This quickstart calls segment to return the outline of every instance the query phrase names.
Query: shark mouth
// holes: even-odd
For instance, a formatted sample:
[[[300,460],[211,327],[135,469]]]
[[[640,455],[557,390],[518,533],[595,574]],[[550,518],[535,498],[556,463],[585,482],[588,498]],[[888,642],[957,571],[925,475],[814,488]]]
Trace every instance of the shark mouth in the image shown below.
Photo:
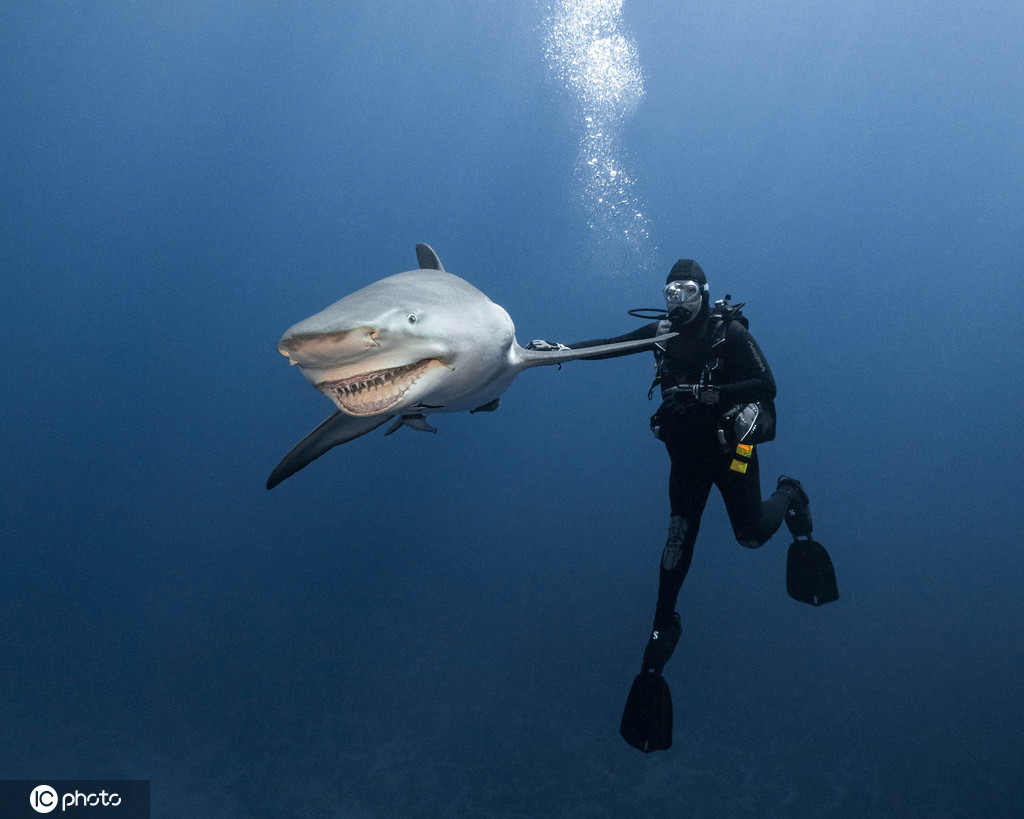
[[[409,390],[432,365],[443,363],[436,359],[426,359],[409,365],[361,374],[337,381],[324,382],[315,385],[343,411],[353,416],[369,416],[384,412],[399,402]]]

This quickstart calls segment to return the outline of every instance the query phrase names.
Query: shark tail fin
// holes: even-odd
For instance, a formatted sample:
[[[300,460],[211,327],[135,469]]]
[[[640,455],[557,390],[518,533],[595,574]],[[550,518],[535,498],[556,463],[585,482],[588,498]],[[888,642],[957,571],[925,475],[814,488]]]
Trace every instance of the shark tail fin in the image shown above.
[[[573,360],[638,353],[650,350],[678,334],[670,333],[652,338],[573,349],[545,351],[531,350],[515,345],[512,353],[516,367],[521,370],[537,366],[554,365]]]

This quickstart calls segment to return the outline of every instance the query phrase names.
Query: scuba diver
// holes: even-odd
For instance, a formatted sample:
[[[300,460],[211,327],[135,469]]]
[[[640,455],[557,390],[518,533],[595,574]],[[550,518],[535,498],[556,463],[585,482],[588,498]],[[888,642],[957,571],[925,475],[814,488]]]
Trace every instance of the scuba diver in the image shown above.
[[[785,522],[794,539],[787,561],[787,589],[793,598],[816,606],[838,598],[833,569],[825,549],[811,539],[812,523],[808,497],[799,480],[781,475],[771,496],[762,502],[756,445],[774,439],[776,385],[769,365],[751,333],[738,305],[729,305],[729,297],[712,304],[705,273],[696,261],[686,259],[675,262],[663,288],[666,310],[630,310],[632,316],[654,320],[631,333],[608,339],[598,339],[567,345],[572,349],[654,337],[671,332],[678,334],[654,349],[657,371],[648,398],[658,386],[663,401],[650,420],[653,434],[665,444],[670,458],[669,496],[671,511],[667,540],[661,557],[658,594],[652,629],[644,651],[641,672],[633,683],[620,730],[626,741],[645,752],[668,748],[671,743],[671,697],[662,673],[680,638],[682,625],[674,606],[689,568],[702,516],[712,485],[719,487],[735,537],[743,547],[758,548]],[[535,339],[529,349],[560,349],[568,346]]]

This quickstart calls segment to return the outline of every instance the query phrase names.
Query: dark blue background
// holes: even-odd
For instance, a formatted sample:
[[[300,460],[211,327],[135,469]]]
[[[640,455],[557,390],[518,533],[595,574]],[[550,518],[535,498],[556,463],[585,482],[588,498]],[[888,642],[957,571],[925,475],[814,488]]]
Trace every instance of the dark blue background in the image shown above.
[[[467,2],[10,2],[0,30],[0,351],[2,355],[0,769],[4,777],[150,778],[155,816],[1019,816],[1024,762],[1021,431],[1024,196],[1024,11],[1018,4],[626,1],[623,15],[646,75],[646,98],[621,128],[621,147],[652,226],[649,254],[590,232],[574,169],[581,123],[544,64],[545,9],[536,5]],[[766,483],[782,471],[801,478],[812,496],[816,532],[835,560],[843,599],[815,610],[785,596],[783,533],[755,553],[734,543],[719,500],[708,505],[692,572],[679,600],[685,635],[666,673],[676,700],[675,747],[645,758],[617,737],[618,718],[649,627],[667,518],[667,459],[647,430],[648,356],[528,371],[494,414],[438,416],[439,434],[371,435],[330,454],[268,495],[262,484],[275,462],[331,409],[274,350],[283,329],[363,284],[413,266],[417,240],[510,311],[522,341],[614,335],[636,327],[625,308],[655,305],[665,270],[681,255],[701,260],[716,295],[741,299],[779,382],[779,438],[760,452]]]

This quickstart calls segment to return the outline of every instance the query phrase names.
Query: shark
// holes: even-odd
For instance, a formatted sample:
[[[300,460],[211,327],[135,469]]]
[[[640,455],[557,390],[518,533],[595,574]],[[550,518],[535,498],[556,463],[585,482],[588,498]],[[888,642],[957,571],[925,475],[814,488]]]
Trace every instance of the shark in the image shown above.
[[[519,372],[533,367],[560,364],[568,361],[651,350],[676,334],[671,332],[654,338],[574,349],[554,344],[557,349],[535,350],[519,346],[510,314],[470,283],[445,270],[435,251],[425,243],[415,245],[419,268],[383,278],[346,296],[320,312],[290,327],[278,342],[278,350],[319,391],[334,403],[336,410],[305,437],[278,463],[265,484],[270,490],[331,449],[393,422],[385,436],[404,426],[423,431],[437,432],[425,419],[433,413],[494,411]]]

